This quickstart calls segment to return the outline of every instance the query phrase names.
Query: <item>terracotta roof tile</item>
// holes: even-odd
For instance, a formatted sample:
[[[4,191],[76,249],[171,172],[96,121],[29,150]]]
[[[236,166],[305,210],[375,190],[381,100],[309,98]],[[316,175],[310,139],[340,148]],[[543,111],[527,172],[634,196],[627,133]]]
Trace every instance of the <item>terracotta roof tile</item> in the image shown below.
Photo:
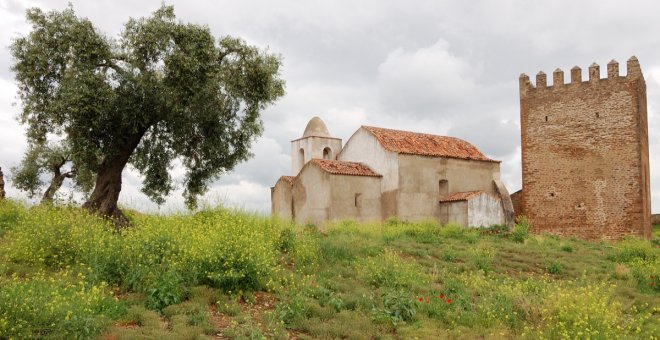
[[[477,196],[482,194],[486,192],[483,191],[469,191],[465,192],[459,192],[452,194],[445,198],[439,201],[442,203],[449,202],[463,201],[466,201]]]
[[[287,181],[288,183],[292,185],[295,178],[295,176],[282,176],[277,180],[279,181],[280,179],[283,180]]]
[[[311,162],[319,166],[323,170],[327,172],[332,174],[349,175],[360,176],[381,177],[383,176],[373,171],[371,168],[364,164],[356,162],[351,162],[335,160],[319,159],[312,159]]]
[[[387,150],[398,153],[416,155],[464,159],[493,162],[500,162],[488,158],[481,153],[475,146],[459,138],[426,134],[367,126],[361,126],[374,135],[382,146]]]

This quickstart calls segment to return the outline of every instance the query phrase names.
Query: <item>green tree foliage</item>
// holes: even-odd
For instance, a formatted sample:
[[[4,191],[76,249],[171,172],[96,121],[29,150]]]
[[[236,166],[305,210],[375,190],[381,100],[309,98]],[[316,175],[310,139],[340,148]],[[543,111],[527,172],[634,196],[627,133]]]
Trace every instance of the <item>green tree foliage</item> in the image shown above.
[[[72,166],[71,161],[72,159],[70,149],[67,144],[63,142],[57,143],[38,143],[30,145],[19,165],[11,169],[13,181],[15,187],[26,192],[29,198],[33,198],[40,194],[42,190],[47,183],[43,182],[42,177],[48,176],[50,181],[42,194],[41,202],[52,202],[55,194],[61,187],[66,179],[73,179],[78,190],[82,192],[89,192],[93,186],[93,174],[88,173],[78,173]]]
[[[45,13],[35,8],[27,11],[27,19],[32,25],[32,32],[12,42],[13,67],[23,105],[20,121],[27,125],[28,139],[34,143],[44,142],[48,134],[60,135],[70,146],[72,161],[78,171],[96,174],[94,189],[84,206],[103,215],[113,217],[118,224],[127,223],[116,202],[121,188],[121,172],[129,162],[144,176],[142,191],[160,205],[175,186],[169,172],[175,159],[179,159],[186,172],[183,183],[186,202],[190,207],[196,206],[196,198],[207,190],[208,183],[250,157],[249,146],[262,131],[260,111],[284,94],[284,82],[279,76],[280,60],[278,56],[248,45],[240,39],[227,37],[215,40],[208,27],[177,22],[172,6],[163,6],[147,18],[129,19],[118,39],[112,39],[99,32],[89,20],[76,16],[72,8]]]

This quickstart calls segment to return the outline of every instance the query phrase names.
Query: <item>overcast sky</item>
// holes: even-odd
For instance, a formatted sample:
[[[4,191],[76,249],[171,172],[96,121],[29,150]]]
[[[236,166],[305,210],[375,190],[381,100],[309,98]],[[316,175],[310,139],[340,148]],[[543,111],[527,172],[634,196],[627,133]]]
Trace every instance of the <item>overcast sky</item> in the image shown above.
[[[660,39],[660,1],[531,1],[517,0],[479,1],[396,1],[374,0],[350,1],[245,1],[184,0],[165,2],[174,5],[176,14],[181,21],[208,25],[215,36],[232,35],[281,55],[283,59],[282,77],[286,80],[286,95],[262,114],[265,132],[253,147],[254,157],[215,183],[205,199],[212,204],[219,202],[265,213],[270,212],[270,188],[281,174],[291,175],[290,141],[301,136],[308,120],[316,114],[324,119],[332,135],[346,141],[361,124],[460,137],[475,145],[491,158],[501,160],[502,178],[512,193],[521,187],[518,75],[525,72],[532,78],[541,69],[549,75],[557,66],[567,71],[576,64],[583,68],[583,79],[587,78],[586,68],[594,61],[601,65],[601,76],[605,75],[607,61],[617,59],[625,75],[625,61],[634,54],[640,61],[647,85],[653,212],[660,213]],[[24,129],[14,119],[20,107],[10,67],[12,62],[7,49],[13,38],[28,32],[24,14],[26,7],[38,6],[44,9],[64,9],[69,1],[0,0],[0,165],[7,176],[10,167],[17,164],[25,150]],[[129,17],[147,16],[161,5],[161,0],[72,0],[76,14],[89,18],[106,35],[116,36]],[[142,210],[158,209],[139,191],[141,179],[137,173],[129,169],[124,171],[124,185],[120,198],[121,204]],[[172,211],[183,207],[179,189],[165,204],[161,211]],[[8,180],[9,196],[20,196]],[[176,178],[181,178],[183,172],[175,170]]]

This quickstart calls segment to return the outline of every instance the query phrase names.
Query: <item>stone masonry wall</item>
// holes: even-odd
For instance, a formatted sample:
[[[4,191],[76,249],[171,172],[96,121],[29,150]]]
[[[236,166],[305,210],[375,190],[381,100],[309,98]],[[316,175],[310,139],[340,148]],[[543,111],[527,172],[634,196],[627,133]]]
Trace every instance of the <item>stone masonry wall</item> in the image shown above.
[[[634,56],[627,62],[627,76],[619,76],[619,64],[614,60],[607,65],[607,77],[601,80],[599,66],[594,64],[589,67],[588,80],[582,82],[582,70],[575,66],[571,71],[571,82],[565,85],[563,72],[558,69],[553,73],[553,84],[548,87],[545,73],[541,72],[536,76],[536,86],[532,85],[527,75],[520,75],[523,189],[522,209],[532,222],[534,231],[576,236],[588,239],[617,239],[629,234],[650,238],[650,202],[646,94],[645,84],[638,61]]]
[[[515,192],[510,195],[514,211],[514,213],[516,217],[520,215],[525,215],[522,205],[522,189],[520,190]]]
[[[651,217],[651,222],[653,225],[657,225],[660,224],[660,214],[653,214]]]

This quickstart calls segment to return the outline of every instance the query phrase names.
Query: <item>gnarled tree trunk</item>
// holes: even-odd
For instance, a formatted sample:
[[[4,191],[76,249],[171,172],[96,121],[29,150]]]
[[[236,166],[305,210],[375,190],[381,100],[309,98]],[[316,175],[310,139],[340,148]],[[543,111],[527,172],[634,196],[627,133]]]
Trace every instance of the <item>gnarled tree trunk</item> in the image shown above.
[[[111,218],[117,228],[125,227],[129,226],[129,221],[117,205],[122,183],[122,172],[134,150],[137,146],[144,133],[143,132],[129,138],[122,149],[113,157],[105,160],[102,164],[98,173],[94,189],[87,202],[83,204],[83,207],[102,216]]]
[[[41,203],[51,203],[54,198],[54,194],[60,189],[63,184],[64,180],[73,176],[73,172],[67,172],[63,174],[58,172],[54,176],[49,186],[45,192],[42,198]]]
[[[41,203],[52,203],[55,194],[61,187],[65,179],[73,177],[73,171],[61,173],[61,167],[66,163],[66,159],[62,158],[62,160],[56,164],[52,164],[53,177],[49,186],[45,192],[42,198]]]
[[[0,168],[0,200],[5,198],[4,181],[4,179],[1,167]]]

